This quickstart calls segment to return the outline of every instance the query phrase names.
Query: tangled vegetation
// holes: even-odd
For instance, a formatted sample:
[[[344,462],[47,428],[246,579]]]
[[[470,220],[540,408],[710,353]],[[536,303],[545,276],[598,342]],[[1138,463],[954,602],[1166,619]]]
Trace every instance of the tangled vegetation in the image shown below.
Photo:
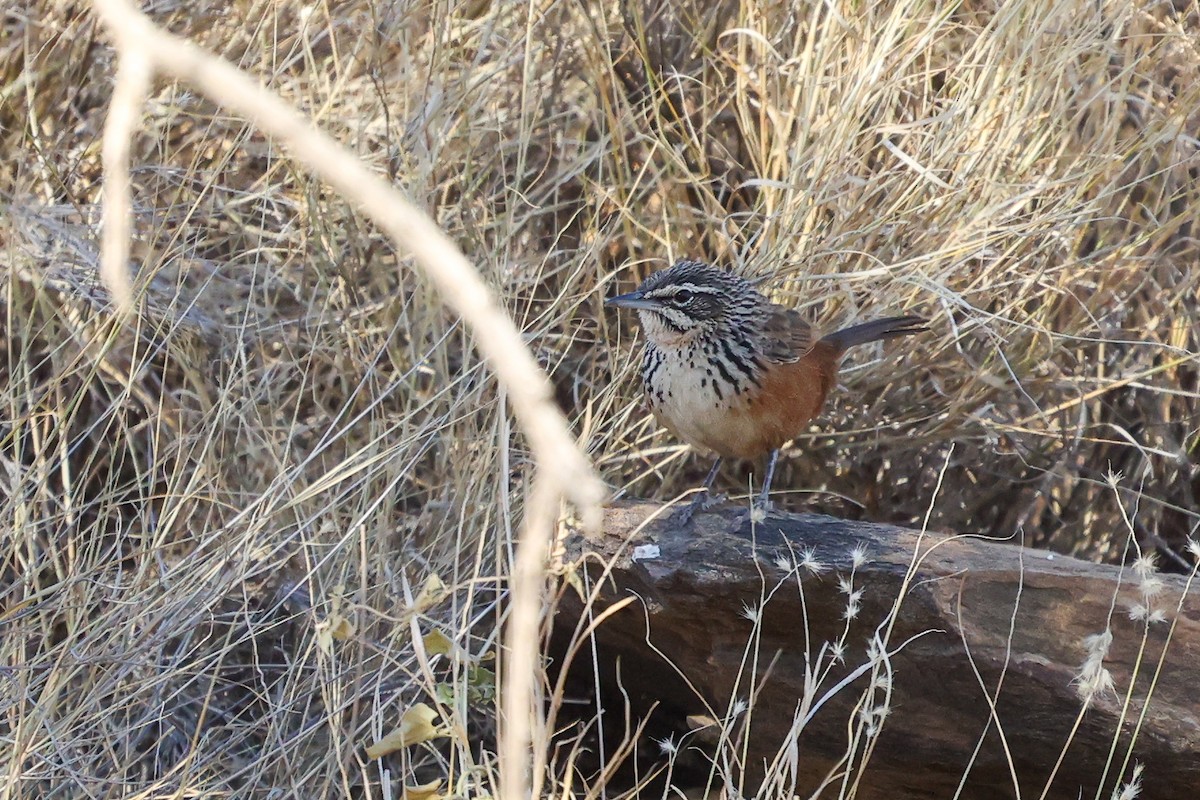
[[[1184,572],[1200,515],[1200,300],[1200,23],[1195,6],[1074,0],[842,3],[560,3],[207,1],[149,6],[156,22],[251,72],[419,203],[474,262],[517,323],[613,495],[671,500],[697,483],[706,465],[657,428],[638,402],[638,343],[630,320],[602,309],[602,299],[680,256],[705,258],[751,274],[822,327],[913,310],[931,318],[929,334],[852,357],[829,409],[786,453],[775,479],[779,505],[904,524],[985,533],[1115,563],[1125,560],[1129,532]],[[99,278],[100,136],[113,83],[114,53],[89,7],[51,0],[28,0],[5,9],[0,64],[0,250],[3,257],[0,596],[0,761],[6,795],[32,797],[337,796],[421,798],[495,793],[495,672],[505,588],[530,471],[529,449],[469,335],[403,253],[275,143],[181,83],[157,82],[133,144],[133,259],[145,293],[133,324],[119,324]],[[604,777],[548,771],[545,792],[598,791]],[[722,488],[744,493],[755,464],[726,465]],[[409,747],[371,749],[407,724]]]

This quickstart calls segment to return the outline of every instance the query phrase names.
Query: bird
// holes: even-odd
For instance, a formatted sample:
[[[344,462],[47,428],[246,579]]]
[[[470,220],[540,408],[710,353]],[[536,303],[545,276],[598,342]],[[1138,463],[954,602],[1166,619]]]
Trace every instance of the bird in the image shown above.
[[[686,258],[648,276],[635,291],[606,299],[605,306],[637,310],[646,342],[642,372],[643,386],[650,410],[658,422],[680,440],[717,456],[699,492],[689,505],[677,513],[675,522],[687,525],[698,508],[705,507],[722,459],[757,459],[767,455],[767,467],[756,508],[769,510],[769,493],[780,449],[804,430],[821,409],[835,383],[842,355],[853,346],[928,331],[925,318],[913,315],[889,317],[846,327],[822,337],[796,310],[771,301],[756,289],[756,284],[728,270]]]

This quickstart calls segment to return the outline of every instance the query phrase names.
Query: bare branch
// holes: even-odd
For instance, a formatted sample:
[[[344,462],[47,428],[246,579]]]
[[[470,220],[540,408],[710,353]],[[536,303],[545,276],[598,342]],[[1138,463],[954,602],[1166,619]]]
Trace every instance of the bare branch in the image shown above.
[[[104,279],[124,309],[131,305],[132,291],[123,269],[127,259],[129,231],[128,145],[136,124],[136,113],[153,69],[190,84],[211,99],[239,113],[279,141],[326,182],[357,203],[401,248],[410,251],[450,305],[474,331],[476,345],[488,360],[511,397],[515,413],[529,439],[538,464],[537,491],[530,497],[511,587],[511,612],[506,638],[509,666],[504,675],[506,733],[502,755],[502,792],[507,799],[520,800],[526,796],[532,700],[545,562],[561,495],[577,503],[587,528],[597,529],[604,488],[572,438],[566,421],[553,402],[549,382],[524,344],[516,327],[496,302],[470,262],[428,216],[287,103],[230,64],[159,28],[126,0],[97,0],[96,8],[121,52],[122,66],[104,143],[107,174]]]
[[[115,84],[103,135],[102,158],[105,170],[102,242],[101,277],[112,293],[119,310],[123,313],[131,309],[133,302],[132,281],[128,270],[131,208],[129,164],[130,143],[139,126],[140,110],[144,102],[152,76],[152,66],[139,47],[121,50]]]

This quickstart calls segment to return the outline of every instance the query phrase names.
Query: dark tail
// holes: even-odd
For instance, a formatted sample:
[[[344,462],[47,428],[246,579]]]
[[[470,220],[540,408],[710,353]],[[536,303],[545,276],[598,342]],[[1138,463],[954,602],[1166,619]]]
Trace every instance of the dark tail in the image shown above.
[[[872,321],[839,330],[824,337],[822,341],[828,343],[841,352],[856,345],[913,334],[928,330],[923,318],[916,316],[901,316]]]

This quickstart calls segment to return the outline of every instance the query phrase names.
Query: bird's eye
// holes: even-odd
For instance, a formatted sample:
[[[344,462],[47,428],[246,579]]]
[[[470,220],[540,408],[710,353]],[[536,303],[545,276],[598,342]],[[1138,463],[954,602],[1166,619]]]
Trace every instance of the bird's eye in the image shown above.
[[[685,304],[693,300],[694,294],[691,290],[685,289],[681,289],[676,292],[673,299],[680,304]]]

